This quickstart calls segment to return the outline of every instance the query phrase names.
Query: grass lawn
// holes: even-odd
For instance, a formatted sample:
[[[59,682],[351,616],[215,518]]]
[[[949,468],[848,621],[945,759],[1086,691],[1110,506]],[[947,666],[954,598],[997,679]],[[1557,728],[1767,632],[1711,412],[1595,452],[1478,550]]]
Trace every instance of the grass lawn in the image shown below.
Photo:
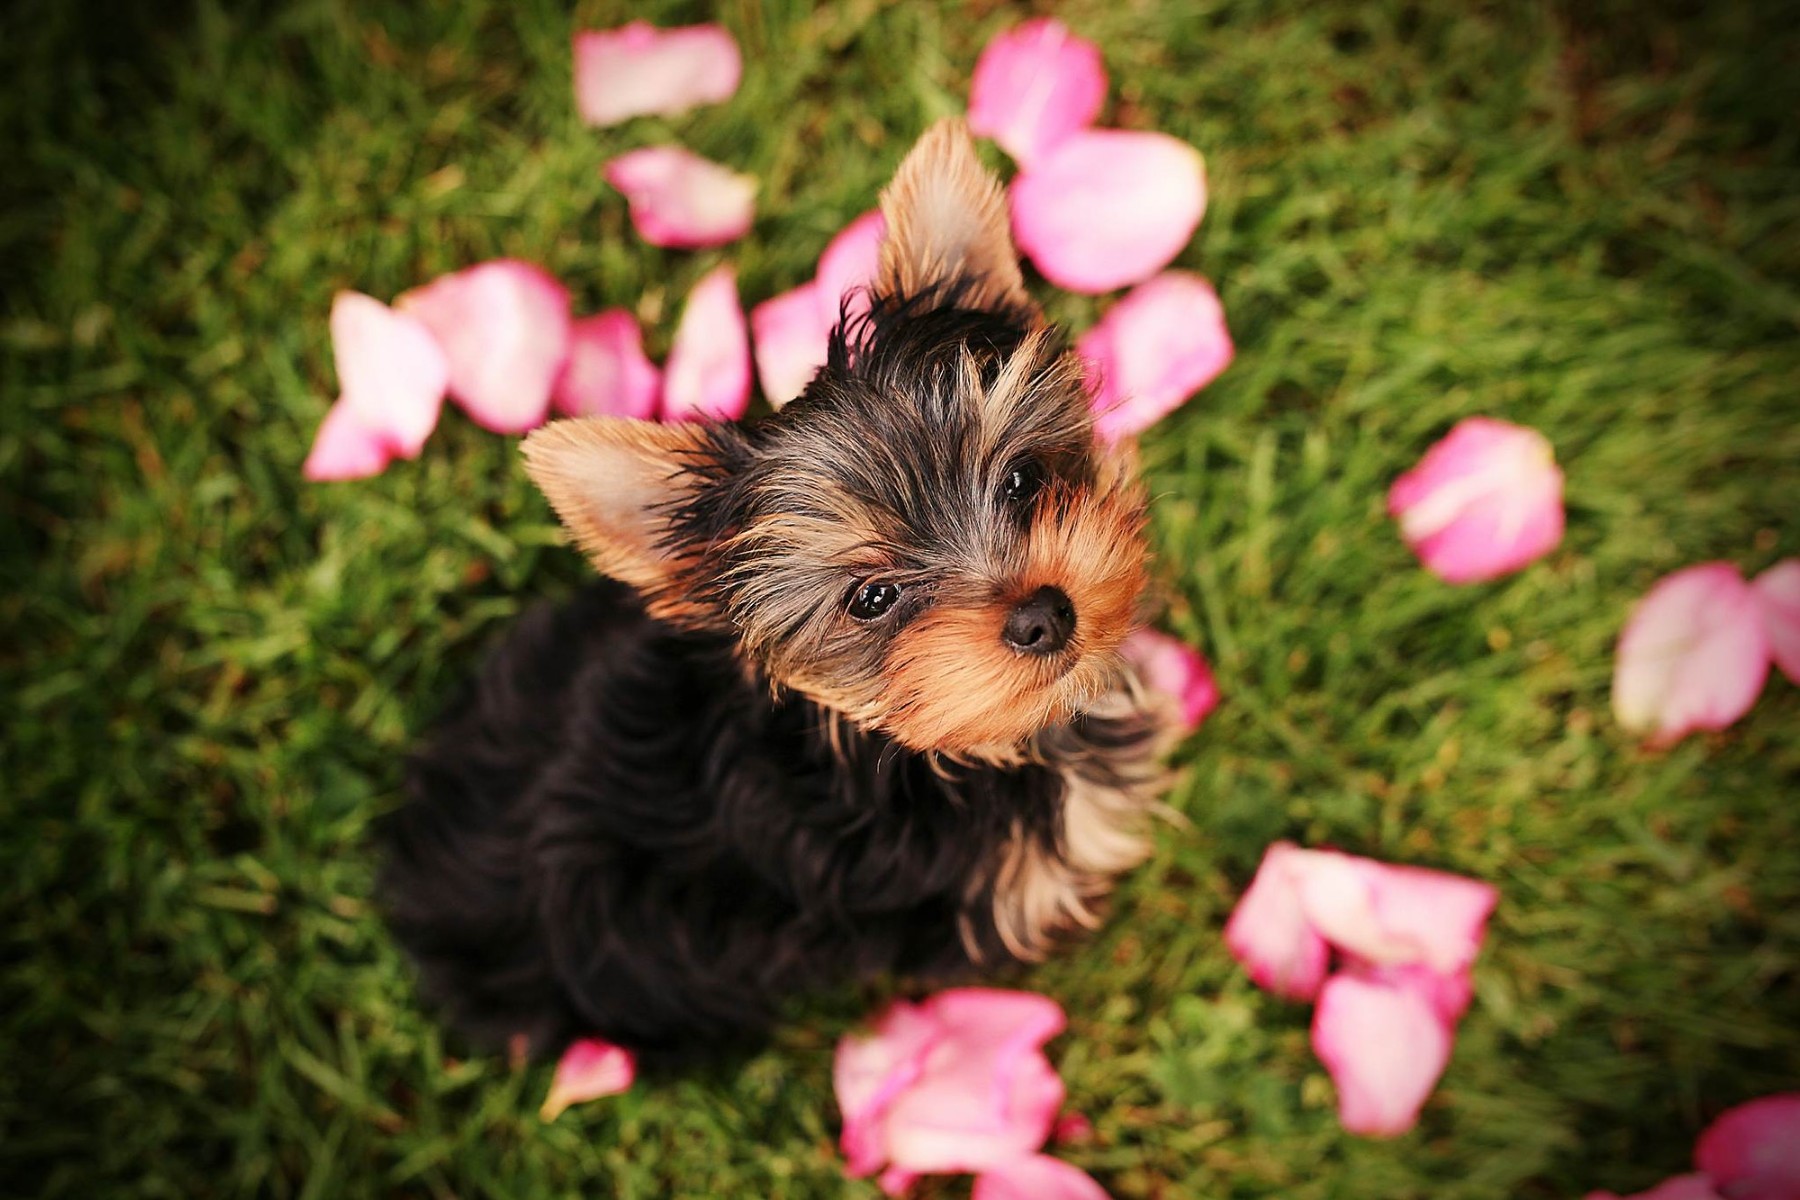
[[[1207,154],[1212,208],[1181,263],[1217,281],[1240,352],[1228,374],[1144,439],[1169,627],[1208,650],[1226,702],[1181,752],[1180,813],[1093,941],[1019,981],[1065,1003],[1072,1030],[1050,1047],[1095,1138],[1061,1150],[1119,1197],[1545,1198],[1639,1188],[1685,1168],[1693,1134],[1722,1108],[1800,1081],[1800,689],[1774,676],[1755,711],[1728,732],[1644,753],[1609,716],[1611,649],[1629,605],[1664,571],[1718,557],[1757,571],[1800,547],[1800,17],[1771,5],[1319,3],[1074,1],[1058,11],[1102,47],[1113,82],[1106,122],[1174,132]],[[449,414],[420,459],[362,484],[305,485],[298,469],[334,389],[325,317],[336,288],[388,297],[441,272],[504,253],[539,261],[573,286],[579,311],[631,305],[662,353],[686,288],[716,261],[735,261],[747,305],[806,279],[828,235],[865,208],[918,131],[961,106],[979,48],[1023,11],[1000,3],[725,4],[748,65],[738,97],[683,118],[595,132],[576,122],[569,77],[571,28],[704,19],[691,5],[377,0],[107,7],[25,0],[0,14],[0,765],[0,1194],[65,1197],[875,1197],[840,1175],[829,1051],[879,994],[822,999],[748,1064],[537,1120],[549,1072],[466,1055],[417,1008],[405,967],[370,907],[369,822],[396,800],[401,751],[521,606],[582,576],[508,441]],[[1452,1065],[1416,1131],[1390,1143],[1346,1137],[1307,1039],[1308,1010],[1258,992],[1223,950],[1219,929],[1266,844],[1278,836],[1485,877],[1503,890]],[[1385,486],[1457,418],[1484,412],[1542,428],[1568,471],[1569,535],[1550,558],[1499,584],[1451,589],[1417,567],[1382,512]],[[753,234],[720,252],[661,252],[639,242],[597,167],[620,150],[669,137],[755,174],[763,185]],[[1097,304],[1057,294],[1052,311],[1083,326]]]

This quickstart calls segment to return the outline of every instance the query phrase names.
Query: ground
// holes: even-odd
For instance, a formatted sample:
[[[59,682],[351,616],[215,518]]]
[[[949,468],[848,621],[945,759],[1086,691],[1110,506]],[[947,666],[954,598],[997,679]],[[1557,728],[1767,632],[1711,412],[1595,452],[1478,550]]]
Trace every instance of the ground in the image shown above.
[[[1102,48],[1113,83],[1107,122],[1176,133],[1207,155],[1211,211],[1180,263],[1217,281],[1240,352],[1230,371],[1145,439],[1167,626],[1208,651],[1225,703],[1179,753],[1178,813],[1094,940],[1017,981],[1061,999],[1073,1019],[1051,1051],[1095,1137],[1060,1150],[1120,1197],[1545,1198],[1638,1188],[1685,1167],[1693,1134],[1718,1110],[1800,1079],[1800,690],[1776,677],[1746,721],[1657,754],[1640,749],[1609,716],[1610,651],[1629,606],[1664,571],[1717,558],[1754,570],[1799,551],[1800,20],[1774,6],[1073,2],[1059,11]],[[665,350],[680,296],[713,263],[735,261],[748,303],[804,280],[829,234],[866,207],[917,131],[961,107],[980,46],[1023,13],[1003,4],[737,2],[720,10],[749,61],[738,97],[687,117],[595,132],[575,120],[568,35],[635,16],[618,3],[318,1],[102,8],[26,0],[0,16],[5,179],[0,182],[0,729],[0,1192],[78,1197],[874,1196],[840,1176],[829,1050],[881,993],[820,999],[747,1065],[576,1109],[548,1128],[535,1115],[549,1072],[469,1055],[418,1009],[404,964],[370,908],[369,822],[395,802],[401,751],[521,605],[581,577],[510,442],[449,414],[420,459],[358,484],[306,485],[298,469],[334,388],[325,318],[336,288],[390,296],[441,272],[503,253],[540,261],[573,286],[579,311],[629,304]],[[1308,1011],[1256,991],[1220,945],[1221,922],[1274,837],[1462,871],[1503,891],[1452,1063],[1416,1132],[1387,1143],[1345,1136],[1307,1038]],[[1568,472],[1569,534],[1548,560],[1498,584],[1452,589],[1418,568],[1382,511],[1384,488],[1456,419],[1484,412],[1543,429]],[[660,252],[640,243],[597,169],[612,153],[669,137],[756,174],[763,188],[754,232],[721,252]],[[663,24],[709,16],[696,5],[640,7]],[[1053,312],[1085,325],[1097,303],[1058,295]]]

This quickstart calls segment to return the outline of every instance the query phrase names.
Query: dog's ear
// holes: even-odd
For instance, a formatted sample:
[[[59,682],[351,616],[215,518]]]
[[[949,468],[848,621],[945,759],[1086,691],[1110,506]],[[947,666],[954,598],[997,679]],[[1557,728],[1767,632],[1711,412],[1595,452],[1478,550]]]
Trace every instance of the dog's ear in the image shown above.
[[[681,559],[665,540],[669,512],[686,499],[709,457],[709,443],[702,426],[690,423],[666,424],[620,418],[600,417],[555,421],[528,435],[522,446],[527,470],[571,535],[601,573],[626,582],[643,594],[653,614],[669,617],[688,615]]]
[[[1010,231],[1007,205],[998,179],[981,165],[963,120],[949,117],[932,126],[909,153],[879,200],[887,228],[881,251],[879,286],[884,294],[910,296],[953,281],[966,280],[968,289],[958,302],[970,307],[1035,311],[1024,285]]]

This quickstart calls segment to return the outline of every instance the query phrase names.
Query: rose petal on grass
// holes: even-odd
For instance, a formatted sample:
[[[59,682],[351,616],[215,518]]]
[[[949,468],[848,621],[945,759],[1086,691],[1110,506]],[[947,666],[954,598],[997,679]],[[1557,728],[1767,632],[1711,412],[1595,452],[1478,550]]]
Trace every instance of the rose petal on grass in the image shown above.
[[[876,281],[879,271],[881,246],[886,232],[885,220],[879,210],[861,214],[835,236],[821,255],[816,273],[819,301],[823,307],[827,331],[838,323],[841,312],[853,319],[868,309],[866,289]]]
[[[1220,374],[1233,359],[1234,349],[1217,294],[1206,280],[1189,272],[1167,271],[1139,285],[1118,302],[1076,343],[1078,352],[1099,382],[1093,400],[1096,434],[1108,441],[1139,433],[1170,413]]]
[[[944,1036],[941,1023],[923,1008],[900,1000],[890,1006],[868,1035],[844,1037],[838,1044],[833,1065],[833,1083],[843,1122],[840,1146],[846,1158],[846,1171],[854,1178],[875,1172],[888,1159],[882,1122],[897,1095],[919,1079],[927,1052]]]
[[[573,321],[566,363],[553,392],[556,410],[567,416],[615,416],[648,420],[656,414],[662,375],[643,350],[641,330],[633,314],[622,308],[615,308]]]
[[[1765,630],[1773,660],[1791,682],[1800,684],[1800,558],[1790,558],[1781,561],[1760,574],[1752,584],[1761,605]]]
[[[1366,962],[1384,966],[1421,964],[1447,976],[1468,968],[1479,953],[1487,921],[1498,899],[1498,890],[1483,882],[1441,871],[1390,864],[1334,851],[1294,850],[1283,863],[1296,888],[1309,925],[1335,947]]]
[[[1100,293],[1144,280],[1166,266],[1187,243],[1205,211],[1206,188],[1203,158],[1192,146],[1162,133],[1113,130],[1086,130],[1072,134],[1018,174],[1009,188],[1013,228],[1019,247],[1050,282],[1077,292]]]
[[[550,1090],[540,1110],[541,1121],[552,1121],[570,1105],[623,1092],[632,1086],[636,1075],[636,1058],[624,1048],[597,1038],[583,1038],[569,1043],[557,1065]]]
[[[355,412],[341,400],[329,409],[315,436],[315,440],[302,467],[303,479],[316,482],[342,481],[369,477],[382,472],[394,456],[387,441],[381,434],[364,427]]]
[[[1020,164],[1031,162],[1076,131],[1092,125],[1104,102],[1108,80],[1096,45],[1073,34],[1058,20],[1040,17],[996,35],[983,50],[972,75],[968,121],[972,133],[993,138]]]
[[[1710,1180],[1718,1192],[1735,1200],[1795,1200],[1800,1197],[1800,1092],[1769,1095],[1723,1112],[1701,1135],[1695,1147],[1695,1166]]]
[[[1310,1000],[1318,994],[1328,967],[1329,947],[1307,918],[1295,877],[1289,869],[1295,855],[1303,853],[1291,843],[1277,842],[1269,846],[1257,871],[1225,927],[1224,938],[1229,952],[1243,965],[1255,983],[1277,995],[1294,1000]]]
[[[334,297],[329,320],[335,365],[340,387],[339,404],[351,411],[363,430],[381,437],[387,456],[416,457],[437,422],[449,379],[449,361],[429,329],[417,318],[355,291],[341,291]],[[351,445],[340,433],[340,446]]]
[[[539,267],[519,260],[499,259],[451,273],[397,298],[396,307],[417,317],[427,327],[448,358],[450,395],[481,426],[498,433],[523,433],[542,423],[549,410],[552,389],[562,370],[568,347],[570,326],[569,297],[563,286]]]
[[[747,409],[751,386],[751,361],[747,328],[739,303],[733,268],[728,263],[710,270],[691,290],[664,368],[663,420],[735,420]]]
[[[1432,572],[1455,584],[1485,581],[1515,571],[1551,551],[1560,541],[1564,531],[1563,478],[1549,441],[1535,430],[1495,419],[1478,417],[1463,420],[1425,454],[1420,463],[1393,483],[1388,496],[1388,512],[1399,521],[1403,538]]]
[[[990,1167],[976,1176],[969,1200],[1107,1200],[1107,1194],[1092,1177],[1072,1165],[1042,1154],[1033,1154]]]
[[[1184,731],[1192,732],[1219,703],[1220,693],[1206,660],[1197,650],[1178,639],[1152,629],[1140,629],[1131,634],[1120,648],[1121,655],[1137,669],[1141,680],[1146,687],[1172,700]]]
[[[642,19],[612,30],[579,32],[573,38],[575,100],[580,117],[591,126],[609,126],[641,114],[675,115],[701,105],[724,101],[736,92],[743,71],[740,50],[729,32],[714,23],[660,30]]]
[[[1652,745],[1666,747],[1694,730],[1722,730],[1747,712],[1764,685],[1770,661],[1770,643],[1760,596],[1729,563],[1713,562],[1678,570],[1657,582],[1631,613],[1617,644],[1612,693],[1613,712],[1623,729],[1648,737]]]
[[[1064,1028],[1063,1010],[1048,998],[1028,993],[982,988],[960,988],[936,994],[925,1005],[944,1030],[942,1038],[928,1051],[919,1079],[896,1097],[885,1118],[885,1139],[890,1162],[903,1170],[921,1173],[980,1171],[1036,1151],[1045,1141],[1066,1094],[1062,1084],[1040,1047]]]
[[[766,399],[777,409],[800,394],[826,360],[831,324],[825,317],[818,284],[809,283],[759,303],[751,310],[750,319],[758,376]]]
[[[1312,1027],[1312,1044],[1338,1090],[1340,1121],[1347,1131],[1365,1136],[1392,1137],[1409,1130],[1449,1061],[1452,1032],[1427,999],[1411,988],[1341,972],[1325,983],[1320,993]]]
[[[654,146],[626,152],[609,161],[602,170],[606,181],[626,196],[633,225],[647,243],[664,248],[696,248],[723,245],[740,237],[750,229],[754,216],[756,180],[677,146]]]

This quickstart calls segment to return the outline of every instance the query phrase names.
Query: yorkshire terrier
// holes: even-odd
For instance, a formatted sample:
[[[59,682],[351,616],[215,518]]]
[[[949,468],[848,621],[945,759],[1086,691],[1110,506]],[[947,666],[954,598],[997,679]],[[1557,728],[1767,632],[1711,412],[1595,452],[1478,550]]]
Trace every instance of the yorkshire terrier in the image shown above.
[[[1090,926],[1114,876],[1144,860],[1169,720],[1117,654],[1139,617],[1146,576],[1144,499],[1128,451],[1096,443],[1082,366],[1025,291],[999,182],[982,168],[962,124],[950,120],[926,133],[880,198],[887,232],[868,307],[833,330],[827,361],[799,398],[768,417],[737,424],[658,424],[614,418],[555,421],[524,441],[526,469],[602,576],[567,606],[527,613],[486,665],[469,699],[410,761],[407,803],[386,822],[382,903],[433,999],[473,1038],[553,1054],[572,1036],[599,1035],[657,1062],[754,1040],[794,994],[883,975],[942,979],[1041,957],[1074,927]]]

